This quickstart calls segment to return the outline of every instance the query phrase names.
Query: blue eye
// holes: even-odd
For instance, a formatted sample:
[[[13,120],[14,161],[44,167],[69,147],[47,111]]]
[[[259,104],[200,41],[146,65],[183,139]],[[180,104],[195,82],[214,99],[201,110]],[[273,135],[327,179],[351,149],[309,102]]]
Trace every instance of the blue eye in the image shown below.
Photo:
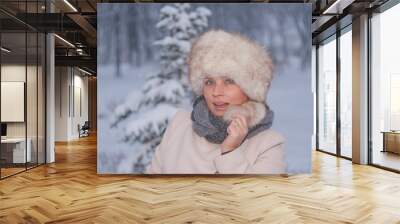
[[[225,82],[227,84],[235,84],[234,80],[230,79],[226,79]]]
[[[213,81],[209,79],[206,79],[204,83],[206,84],[204,85],[209,85],[213,84]]]

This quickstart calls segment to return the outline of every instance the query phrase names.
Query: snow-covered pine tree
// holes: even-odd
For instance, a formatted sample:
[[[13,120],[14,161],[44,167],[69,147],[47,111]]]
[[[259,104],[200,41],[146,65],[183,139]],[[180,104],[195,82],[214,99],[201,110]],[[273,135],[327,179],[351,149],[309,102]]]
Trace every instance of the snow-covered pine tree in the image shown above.
[[[133,144],[141,146],[134,149],[137,156],[133,165],[132,169],[134,173],[142,173],[151,160],[155,149],[161,140],[169,121],[175,113],[178,107],[186,107],[191,104],[192,97],[192,93],[189,87],[186,60],[193,39],[201,33],[208,25],[208,17],[212,14],[206,7],[199,7],[192,9],[190,4],[186,3],[182,4],[177,3],[162,7],[160,11],[160,20],[156,26],[163,34],[163,38],[154,43],[160,50],[160,58],[161,70],[159,73],[149,76],[140,94],[135,96],[116,108],[111,126],[115,128],[120,125],[124,124],[124,134],[123,141],[129,144]]]

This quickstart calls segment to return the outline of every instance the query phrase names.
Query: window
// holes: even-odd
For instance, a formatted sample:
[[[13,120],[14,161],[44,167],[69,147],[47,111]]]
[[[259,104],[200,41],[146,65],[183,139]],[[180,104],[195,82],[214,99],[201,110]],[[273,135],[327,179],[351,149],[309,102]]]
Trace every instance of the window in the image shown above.
[[[0,43],[1,47],[0,68],[0,91],[1,89],[0,108],[1,114],[7,115],[1,118],[1,124],[4,129],[0,146],[0,178],[4,178],[11,175],[18,173],[45,163],[45,60],[46,56],[45,47],[45,34],[17,20],[11,16],[0,12],[0,17],[3,21],[0,25]],[[26,12],[31,13],[42,13],[45,1],[23,2],[19,1],[18,5],[21,14]],[[11,5],[15,5],[15,2],[1,2],[0,6]],[[18,109],[9,109],[11,106]],[[11,99],[18,99],[13,102]]]
[[[336,40],[334,35],[331,40],[319,46],[318,51],[318,113],[318,149],[328,152],[332,153],[336,153]]]
[[[348,28],[344,30],[340,37],[340,123],[340,154],[345,157],[352,158],[352,38],[351,25]]]
[[[370,115],[371,117],[371,130],[372,150],[371,159],[373,164],[397,170],[400,170],[400,90],[400,65],[399,61],[400,43],[400,33],[398,30],[398,23],[400,20],[400,3],[387,10],[379,14],[375,14],[371,19],[371,97],[370,101],[371,107]]]

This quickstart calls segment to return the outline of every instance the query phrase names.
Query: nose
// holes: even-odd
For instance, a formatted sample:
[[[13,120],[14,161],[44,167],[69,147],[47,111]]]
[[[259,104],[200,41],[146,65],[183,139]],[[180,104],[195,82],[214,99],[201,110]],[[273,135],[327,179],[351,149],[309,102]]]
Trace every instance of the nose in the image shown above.
[[[215,97],[218,96],[223,95],[224,91],[224,85],[221,83],[217,81],[213,89],[212,95]]]

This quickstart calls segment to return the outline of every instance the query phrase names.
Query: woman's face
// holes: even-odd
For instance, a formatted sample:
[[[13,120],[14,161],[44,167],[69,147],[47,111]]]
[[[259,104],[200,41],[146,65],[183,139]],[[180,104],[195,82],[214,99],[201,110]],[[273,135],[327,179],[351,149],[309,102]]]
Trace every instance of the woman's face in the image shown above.
[[[203,95],[205,98],[208,107],[211,112],[216,116],[223,116],[229,105],[241,105],[249,100],[246,94],[242,90],[232,79],[224,77],[220,77],[216,78],[206,77],[203,84]]]

